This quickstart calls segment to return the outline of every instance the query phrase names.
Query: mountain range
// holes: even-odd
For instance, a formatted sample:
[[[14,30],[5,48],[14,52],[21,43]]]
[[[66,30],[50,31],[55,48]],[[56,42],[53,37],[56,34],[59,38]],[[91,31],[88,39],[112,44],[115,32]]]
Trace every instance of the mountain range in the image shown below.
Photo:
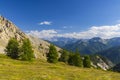
[[[54,37],[49,40],[47,41],[49,41],[56,45],[60,47],[63,47],[68,44],[74,43],[79,39],[71,38],[59,37]]]
[[[63,38],[62,42],[61,39],[59,43],[59,39],[56,40],[58,41],[52,41],[52,43],[57,44],[55,45],[61,46],[61,47],[70,51],[71,51],[75,52],[77,48],[78,50],[80,53],[80,54],[84,55],[85,54],[91,55],[92,54],[98,54],[103,56],[107,58],[113,62],[115,64],[116,64],[120,63],[120,37],[117,37],[109,39],[103,39],[99,37],[93,37],[95,38],[87,39],[83,39],[75,40],[74,38],[74,42],[69,42],[71,41],[70,38],[68,42],[64,42],[65,41],[63,37],[62,40]],[[62,45],[63,42],[63,46]],[[61,45],[60,43],[61,42]],[[67,44],[64,44],[65,43]]]
[[[120,46],[115,46],[117,47],[112,47],[108,49],[98,52],[95,54],[99,54],[107,58],[112,61],[112,62],[116,64],[120,63]]]

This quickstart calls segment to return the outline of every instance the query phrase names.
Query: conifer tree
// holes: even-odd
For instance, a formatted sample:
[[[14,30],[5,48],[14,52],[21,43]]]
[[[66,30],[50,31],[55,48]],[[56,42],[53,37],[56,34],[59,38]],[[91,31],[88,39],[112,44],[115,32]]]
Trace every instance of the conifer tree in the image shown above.
[[[84,58],[83,62],[83,66],[87,68],[90,68],[91,66],[91,61],[89,56],[87,54]]]
[[[14,38],[11,38],[8,43],[8,45],[7,45],[5,50],[7,55],[8,56],[14,59],[20,58],[19,57],[19,45],[18,41]]]
[[[67,63],[69,58],[69,54],[66,50],[62,50],[61,53],[61,57],[60,55],[59,61],[61,61]]]
[[[77,53],[74,55],[75,59],[75,66],[82,67],[83,66],[81,57],[79,53]]]
[[[68,63],[70,65],[74,65],[75,62],[73,61],[75,61],[74,54],[70,54],[69,56]]]
[[[47,55],[47,61],[51,63],[56,63],[58,60],[58,54],[56,49],[54,45],[52,44],[50,44],[49,49],[49,53]]]
[[[34,56],[31,44],[29,40],[30,39],[24,39],[23,42],[21,49],[21,59],[24,60],[31,61],[34,57]]]
[[[76,66],[81,67],[83,66],[81,57],[79,52],[77,50],[76,53],[71,54],[68,61],[69,64],[72,65]]]

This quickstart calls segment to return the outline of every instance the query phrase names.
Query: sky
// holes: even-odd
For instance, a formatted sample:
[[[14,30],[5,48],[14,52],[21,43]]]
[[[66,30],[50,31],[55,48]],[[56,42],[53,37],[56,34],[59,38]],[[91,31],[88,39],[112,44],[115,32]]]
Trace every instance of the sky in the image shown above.
[[[120,0],[0,0],[0,14],[11,21],[17,26],[24,32],[28,34],[36,36],[40,38],[49,39],[55,37],[78,38],[77,39],[85,38],[100,37],[105,38],[120,37]]]

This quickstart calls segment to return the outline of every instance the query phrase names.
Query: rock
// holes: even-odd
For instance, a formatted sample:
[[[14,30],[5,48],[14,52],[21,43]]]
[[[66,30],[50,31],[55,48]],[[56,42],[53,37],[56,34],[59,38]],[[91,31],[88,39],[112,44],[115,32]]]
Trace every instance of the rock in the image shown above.
[[[96,68],[100,68],[104,70],[107,70],[114,66],[114,64],[109,60],[108,59],[101,56],[96,55],[92,55],[91,58],[92,62],[92,66]]]

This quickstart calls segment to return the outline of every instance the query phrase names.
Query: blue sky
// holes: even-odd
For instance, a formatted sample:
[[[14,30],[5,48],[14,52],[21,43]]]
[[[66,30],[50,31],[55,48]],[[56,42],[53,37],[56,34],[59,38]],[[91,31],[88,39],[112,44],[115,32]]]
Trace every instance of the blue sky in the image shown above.
[[[110,28],[113,26],[115,26],[119,27],[120,19],[120,0],[0,0],[0,14],[10,20],[18,26],[21,30],[25,32],[27,31],[31,34],[37,34],[38,38],[40,36],[42,36],[41,33],[43,34],[49,32],[48,35],[45,35],[46,37],[51,36],[61,36],[66,35],[70,37],[75,36],[81,38],[86,38],[75,34],[80,34],[80,35],[84,33],[89,37],[89,36],[94,37],[98,36],[100,37],[105,36],[98,31],[98,32],[95,32],[96,35],[93,34],[95,33],[90,33],[92,34],[88,35],[89,31],[96,27],[100,29],[102,27],[106,28],[106,26]],[[110,35],[102,38],[109,38],[109,36],[116,37],[116,36],[119,37],[120,35],[117,35],[109,33]],[[108,31],[110,30],[107,27]],[[119,30],[115,31],[118,32],[119,32]],[[95,36],[90,36],[93,35]]]

